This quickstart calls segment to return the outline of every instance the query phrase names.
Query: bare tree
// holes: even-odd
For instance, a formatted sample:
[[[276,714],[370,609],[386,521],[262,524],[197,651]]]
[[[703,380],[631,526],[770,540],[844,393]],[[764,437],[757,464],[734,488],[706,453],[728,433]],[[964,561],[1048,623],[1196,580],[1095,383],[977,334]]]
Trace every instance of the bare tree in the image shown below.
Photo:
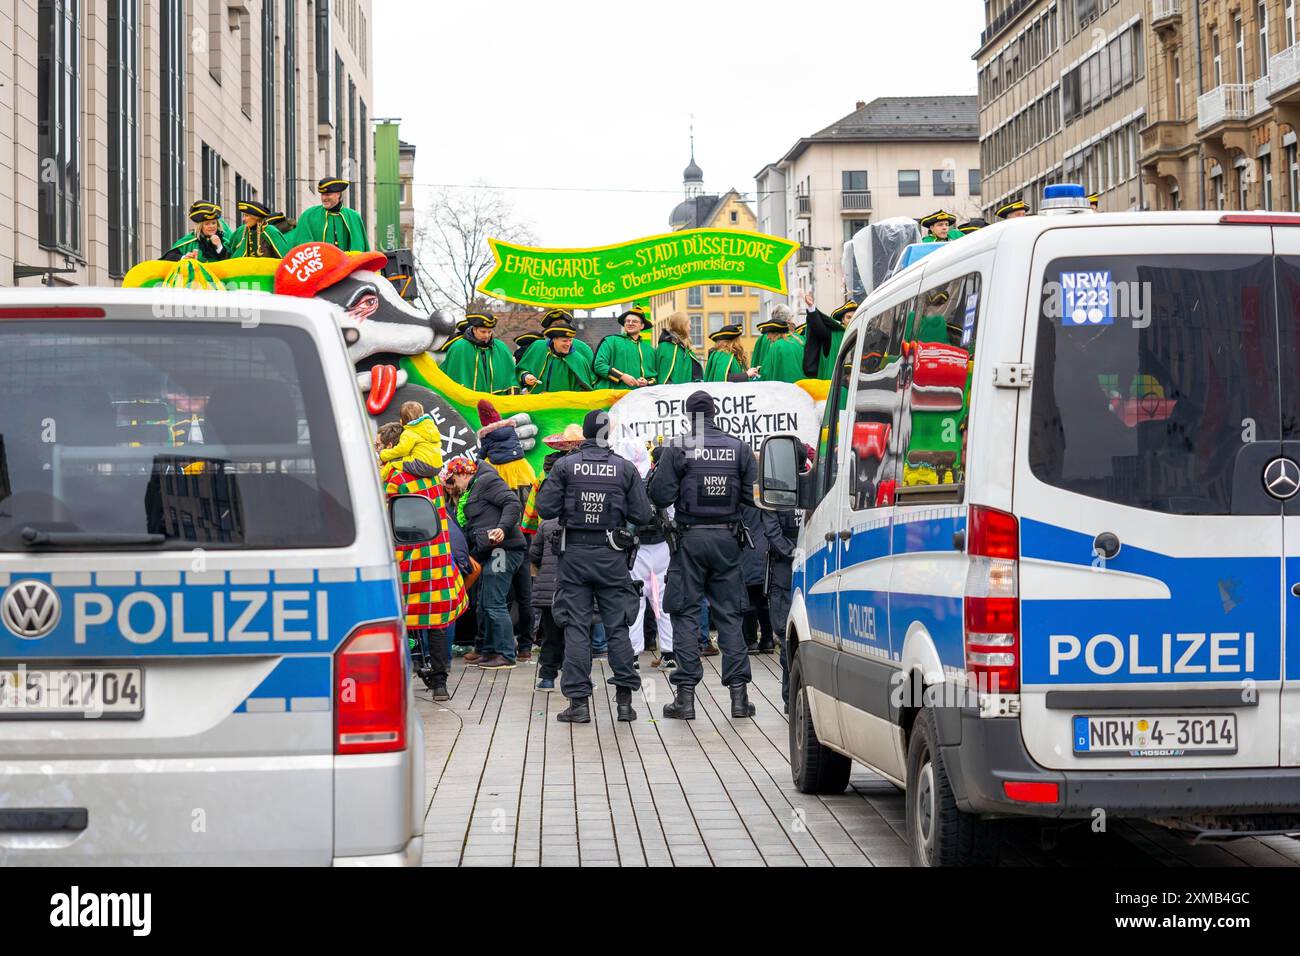
[[[463,312],[486,308],[491,300],[477,291],[477,287],[497,264],[487,240],[491,238],[526,245],[535,244],[535,237],[527,226],[517,218],[512,206],[497,189],[486,187],[444,189],[439,192],[415,230],[414,253],[416,268],[421,284],[440,305],[450,306]]]

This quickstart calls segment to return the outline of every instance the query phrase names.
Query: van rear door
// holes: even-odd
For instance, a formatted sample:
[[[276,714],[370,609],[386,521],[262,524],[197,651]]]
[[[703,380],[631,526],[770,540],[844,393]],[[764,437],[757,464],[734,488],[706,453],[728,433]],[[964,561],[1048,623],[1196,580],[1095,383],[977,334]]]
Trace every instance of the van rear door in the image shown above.
[[[1020,524],[1022,731],[1030,755],[1047,768],[1107,769],[1277,766],[1279,757],[1283,547],[1282,504],[1265,491],[1265,470],[1282,454],[1286,411],[1283,395],[1271,230],[1265,226],[1109,226],[1051,229],[1040,236],[1034,253],[1023,360],[1033,364],[1033,386],[1020,397],[1013,501]]]

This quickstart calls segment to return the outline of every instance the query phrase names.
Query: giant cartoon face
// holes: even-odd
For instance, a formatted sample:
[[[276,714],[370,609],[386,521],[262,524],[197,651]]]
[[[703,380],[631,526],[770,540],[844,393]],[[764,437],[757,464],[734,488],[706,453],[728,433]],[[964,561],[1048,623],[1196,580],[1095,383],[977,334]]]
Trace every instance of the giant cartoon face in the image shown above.
[[[439,310],[430,315],[417,310],[399,296],[393,283],[379,272],[358,270],[316,293],[317,297],[340,306],[344,311],[343,328],[356,328],[355,341],[349,345],[349,355],[360,370],[395,356],[412,356],[436,349],[455,333],[455,323],[447,312]]]

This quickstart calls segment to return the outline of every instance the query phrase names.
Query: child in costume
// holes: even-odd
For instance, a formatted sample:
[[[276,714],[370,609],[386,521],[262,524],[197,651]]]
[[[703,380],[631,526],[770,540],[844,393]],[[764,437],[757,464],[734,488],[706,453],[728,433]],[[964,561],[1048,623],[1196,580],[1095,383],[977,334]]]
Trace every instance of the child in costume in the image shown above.
[[[403,469],[418,461],[429,467],[434,475],[443,467],[440,434],[431,416],[425,412],[421,404],[414,401],[404,402],[400,409],[401,436],[392,447],[382,449],[379,453],[380,460],[387,466],[394,465]]]

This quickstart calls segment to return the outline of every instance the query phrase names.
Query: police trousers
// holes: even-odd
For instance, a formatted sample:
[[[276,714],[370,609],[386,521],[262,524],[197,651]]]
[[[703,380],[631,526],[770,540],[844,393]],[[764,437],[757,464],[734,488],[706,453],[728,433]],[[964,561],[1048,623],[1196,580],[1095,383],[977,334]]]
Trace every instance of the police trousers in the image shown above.
[[[701,600],[707,597],[710,617],[718,633],[718,645],[722,655],[722,683],[726,686],[752,681],[750,664],[742,629],[742,622],[747,600],[741,563],[741,546],[730,531],[722,528],[689,529],[683,534],[669,569],[664,603],[665,609],[672,616],[675,633],[692,637],[698,633]],[[674,642],[674,655],[678,665],[669,678],[674,686],[695,686],[703,677],[699,643],[692,638]]]
[[[628,628],[636,613],[638,596],[628,569],[626,554],[604,545],[569,544],[559,560],[557,582],[552,608],[556,622],[564,628],[564,659],[560,689],[568,700],[591,697],[592,640],[591,635],[593,604],[598,611],[608,639],[608,658],[615,675],[610,683],[635,690],[640,689],[640,677],[633,664],[634,660]]]

